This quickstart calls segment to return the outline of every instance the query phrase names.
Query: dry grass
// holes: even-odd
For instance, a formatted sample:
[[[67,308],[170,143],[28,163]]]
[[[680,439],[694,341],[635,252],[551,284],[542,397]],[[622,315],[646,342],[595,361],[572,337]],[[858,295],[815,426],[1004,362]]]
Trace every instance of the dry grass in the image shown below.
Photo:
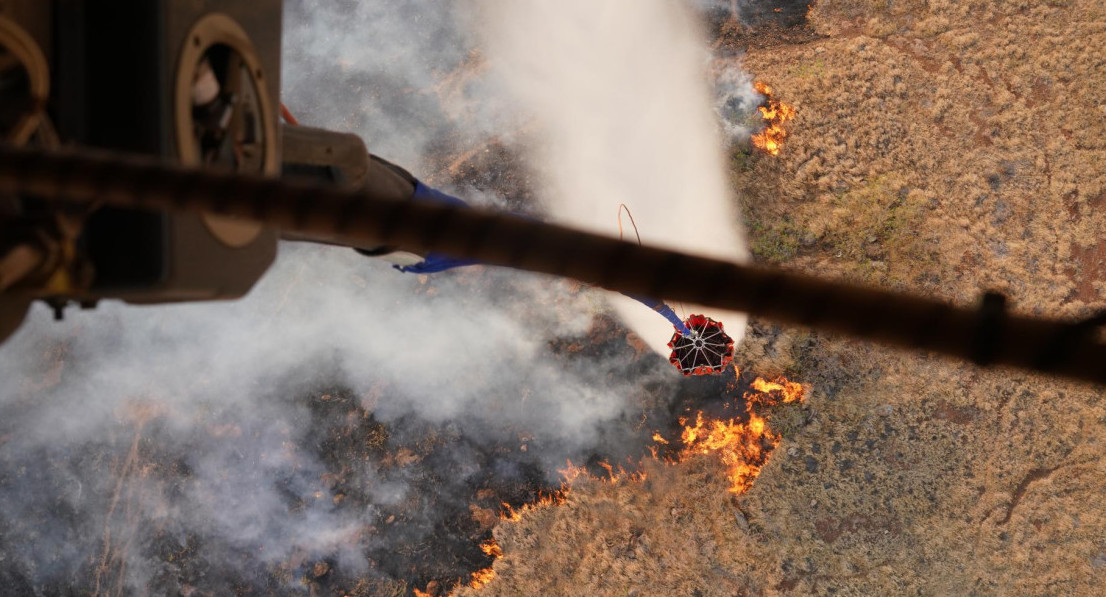
[[[1071,257],[1096,247],[1103,221],[1095,208],[1106,198],[1106,144],[1102,139],[1106,92],[1099,83],[1106,54],[1101,46],[1106,32],[1104,9],[1092,2],[1049,4],[1008,14],[999,10],[1005,3],[894,3],[894,9],[878,9],[886,3],[829,3],[817,7],[811,18],[828,39],[794,48],[749,54],[745,65],[800,108],[788,150],[779,160],[758,159],[754,167],[734,173],[752,220],[778,228],[783,221],[800,249],[788,266],[968,300],[983,286],[1003,289],[1025,308],[1070,312],[1098,299],[1098,292],[1078,292],[1076,279],[1087,264]]]
[[[714,464],[697,460],[672,468],[652,463],[646,483],[585,484],[562,506],[543,510],[495,530],[504,554],[486,594],[642,595],[827,594],[1096,594],[1106,567],[1106,460],[1106,414],[1099,389],[1006,372],[983,372],[966,365],[755,322],[738,362],[764,373],[790,373],[811,386],[812,423],[792,427],[752,490],[732,501]],[[799,110],[780,158],[735,153],[732,168],[759,259],[788,268],[969,302],[987,287],[1006,291],[1019,311],[1070,317],[1105,307],[1106,276],[1103,205],[1106,199],[1106,8],[1093,0],[1059,0],[1033,3],[853,0],[823,2],[811,12],[811,24],[826,37],[802,45],[750,50],[744,65]]]

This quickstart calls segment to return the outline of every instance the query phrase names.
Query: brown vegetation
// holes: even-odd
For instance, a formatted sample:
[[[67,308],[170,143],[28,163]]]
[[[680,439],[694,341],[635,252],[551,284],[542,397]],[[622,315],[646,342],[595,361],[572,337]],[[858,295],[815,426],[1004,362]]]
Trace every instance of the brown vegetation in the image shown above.
[[[965,365],[754,321],[737,361],[764,373],[785,373],[809,385],[810,423],[791,425],[751,491],[732,498],[718,464],[704,457],[673,467],[649,463],[645,482],[581,483],[559,507],[540,509],[494,531],[504,555],[494,566],[498,577],[476,594],[650,595],[869,594],[1095,594],[1106,564],[1105,416],[1101,389]],[[752,44],[743,65],[798,111],[779,157],[734,150],[733,170],[758,260],[798,271],[903,289],[968,304],[987,288],[1006,292],[1018,311],[1075,317],[1105,307],[1101,207],[1106,189],[1106,70],[1106,8],[1092,0],[1055,0],[1011,5],[1000,1],[824,1],[810,11],[810,24],[819,35],[805,35],[796,43]]]

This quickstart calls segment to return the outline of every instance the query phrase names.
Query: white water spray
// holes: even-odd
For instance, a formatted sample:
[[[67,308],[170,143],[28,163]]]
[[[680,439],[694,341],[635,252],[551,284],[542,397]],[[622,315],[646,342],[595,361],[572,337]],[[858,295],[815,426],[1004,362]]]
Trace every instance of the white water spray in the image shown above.
[[[706,70],[709,54],[689,6],[673,0],[609,0],[599,3],[584,0],[488,2],[484,22],[489,63],[521,108],[537,119],[540,126],[531,150],[534,167],[545,179],[545,199],[554,217],[565,224],[606,234],[617,234],[620,203],[632,209],[643,242],[719,258],[744,261],[748,256],[740,221],[726,177],[722,142]],[[634,300],[612,294],[615,311],[656,351],[666,355],[672,326]],[[744,336],[745,315],[688,305],[673,305],[682,317],[698,311],[723,322],[737,342]]]

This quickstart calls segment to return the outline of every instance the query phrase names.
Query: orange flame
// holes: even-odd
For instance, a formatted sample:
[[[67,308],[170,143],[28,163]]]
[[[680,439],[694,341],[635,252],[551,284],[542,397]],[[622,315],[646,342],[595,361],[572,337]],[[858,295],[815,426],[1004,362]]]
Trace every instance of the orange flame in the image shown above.
[[[679,420],[682,427],[681,440],[684,446],[680,453],[680,459],[699,454],[717,454],[726,466],[730,493],[741,494],[751,488],[773,449],[780,443],[782,437],[770,429],[767,420],[755,412],[754,408],[802,401],[805,397],[802,385],[781,377],[773,381],[758,378],[750,384],[751,390],[744,395],[747,421],[742,422],[737,419],[723,420],[708,420],[700,410],[692,424],[687,418]],[[627,473],[620,465],[617,469],[605,461],[597,464],[606,471],[606,478],[592,476],[586,468],[577,466],[567,460],[565,468],[560,470],[563,480],[560,490],[539,494],[535,501],[516,508],[504,502],[501,518],[510,522],[519,522],[525,513],[565,502],[570,491],[572,483],[581,477],[588,481],[614,484],[627,480],[639,482],[646,478],[645,472]],[[481,588],[496,577],[494,569],[490,567],[472,573],[471,588]],[[503,551],[493,537],[480,546],[484,553],[496,560],[503,556]],[[670,444],[659,432],[653,434],[653,440],[659,445]],[[427,595],[416,590],[416,595]]]
[[[616,484],[627,480],[637,482],[645,480],[647,475],[644,471],[636,472],[628,472],[620,465],[616,467],[604,461],[596,464],[606,472],[606,477],[597,477],[593,475],[584,467],[577,466],[569,460],[563,469],[557,469],[563,479],[559,489],[548,492],[539,492],[534,501],[526,503],[516,508],[506,502],[501,503],[503,510],[500,516],[502,520],[513,522],[519,522],[526,513],[549,506],[558,505],[564,502],[571,491],[572,484],[578,479],[582,478],[588,481]],[[661,436],[657,434],[654,439]]]
[[[500,516],[502,520],[513,522],[517,522],[521,520],[524,514],[548,506],[557,505],[564,502],[568,492],[567,483],[560,490],[539,493],[535,501],[526,503],[521,506],[516,508],[505,502],[502,502],[503,512]]]
[[[736,419],[724,420],[708,420],[701,411],[696,416],[695,420],[681,419],[680,423],[684,428],[680,437],[684,447],[680,454],[680,459],[697,454],[717,454],[727,468],[727,473],[730,483],[729,492],[740,495],[749,489],[767,461],[770,453],[780,443],[780,435],[768,428],[766,419],[754,412],[755,407],[802,401],[804,395],[802,385],[782,378],[772,382],[759,377],[751,385],[752,391],[745,393],[745,409],[749,420],[742,422]]]
[[[785,123],[795,118],[796,112],[795,107],[774,99],[771,87],[761,82],[755,82],[754,86],[758,93],[766,97],[765,102],[759,109],[762,117],[767,123],[763,131],[752,136],[754,146],[774,156],[778,155],[784,140],[789,134],[783,127]]]
[[[478,589],[487,584],[497,576],[493,568],[486,568],[472,573],[472,579],[469,584],[473,588]]]
[[[503,554],[502,550],[494,538],[492,538],[481,544],[481,550],[487,555],[495,559],[501,558]]]
[[[496,573],[490,565],[489,567],[472,573],[469,585],[473,588],[479,589],[490,582],[496,577]],[[481,544],[481,549],[485,554],[493,559],[493,563],[503,556],[503,551],[493,537]]]
[[[767,381],[762,378],[758,378],[752,382],[751,387],[760,394],[747,393],[745,399],[748,401],[752,400],[760,404],[768,404],[789,403],[803,400],[803,390],[801,384],[787,380],[783,378],[775,382],[771,382]],[[780,392],[782,399],[777,401],[771,398],[772,392]]]
[[[757,415],[750,413],[750,420],[746,423],[734,421],[706,421],[701,411],[692,425],[686,425],[683,431],[682,440],[685,446],[682,455],[716,453],[727,467],[731,493],[740,494],[751,488],[753,481],[759,474],[761,467],[767,462],[767,455],[778,442],[778,435],[766,430],[765,420]]]

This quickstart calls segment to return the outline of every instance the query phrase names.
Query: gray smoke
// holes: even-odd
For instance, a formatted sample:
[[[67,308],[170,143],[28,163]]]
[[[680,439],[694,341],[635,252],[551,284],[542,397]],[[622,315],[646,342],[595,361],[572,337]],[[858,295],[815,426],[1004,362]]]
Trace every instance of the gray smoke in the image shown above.
[[[328,431],[311,427],[308,397],[316,390],[340,385],[350,389],[367,412],[400,430],[406,416],[456,429],[460,435],[495,443],[525,429],[548,449],[532,455],[549,472],[597,441],[598,426],[625,411],[628,397],[650,379],[673,373],[666,369],[634,378],[608,375],[621,366],[617,358],[575,362],[567,368],[550,353],[549,339],[585,334],[599,304],[590,293],[571,293],[567,283],[515,272],[474,269],[429,280],[401,274],[345,249],[283,246],[278,262],[248,297],[232,303],[147,307],[106,304],[94,312],[72,312],[65,322],[54,324],[45,308],[35,309],[26,325],[0,349],[0,441],[3,445],[0,490],[5,566],[32,572],[31,578],[46,585],[93,574],[88,565],[107,554],[126,562],[125,587],[145,587],[169,564],[150,552],[158,537],[171,532],[183,546],[189,536],[206,537],[230,554],[253,551],[251,565],[267,570],[301,553],[307,558],[336,554],[346,572],[367,567],[361,550],[375,540],[363,531],[377,522],[377,508],[410,498],[403,480],[381,479],[373,462],[348,463],[372,505],[363,510],[335,507],[335,495],[322,480],[328,470],[313,447]],[[74,523],[41,529],[61,509],[71,513]],[[479,461],[441,467],[459,475],[472,474]]]
[[[480,56],[473,31],[476,0],[379,0],[368,2],[349,0],[286,0],[284,48],[284,93],[290,109],[305,123],[361,134],[372,152],[407,167],[424,179],[432,176],[427,157],[445,143],[462,148],[472,147],[512,127],[505,125],[514,113],[482,74]]]
[[[715,77],[715,111],[724,136],[731,143],[742,143],[747,142],[752,132],[758,128],[763,128],[763,119],[759,116],[758,108],[765,99],[755,88],[752,75],[740,68],[740,65],[731,61],[720,61],[720,71]]]

